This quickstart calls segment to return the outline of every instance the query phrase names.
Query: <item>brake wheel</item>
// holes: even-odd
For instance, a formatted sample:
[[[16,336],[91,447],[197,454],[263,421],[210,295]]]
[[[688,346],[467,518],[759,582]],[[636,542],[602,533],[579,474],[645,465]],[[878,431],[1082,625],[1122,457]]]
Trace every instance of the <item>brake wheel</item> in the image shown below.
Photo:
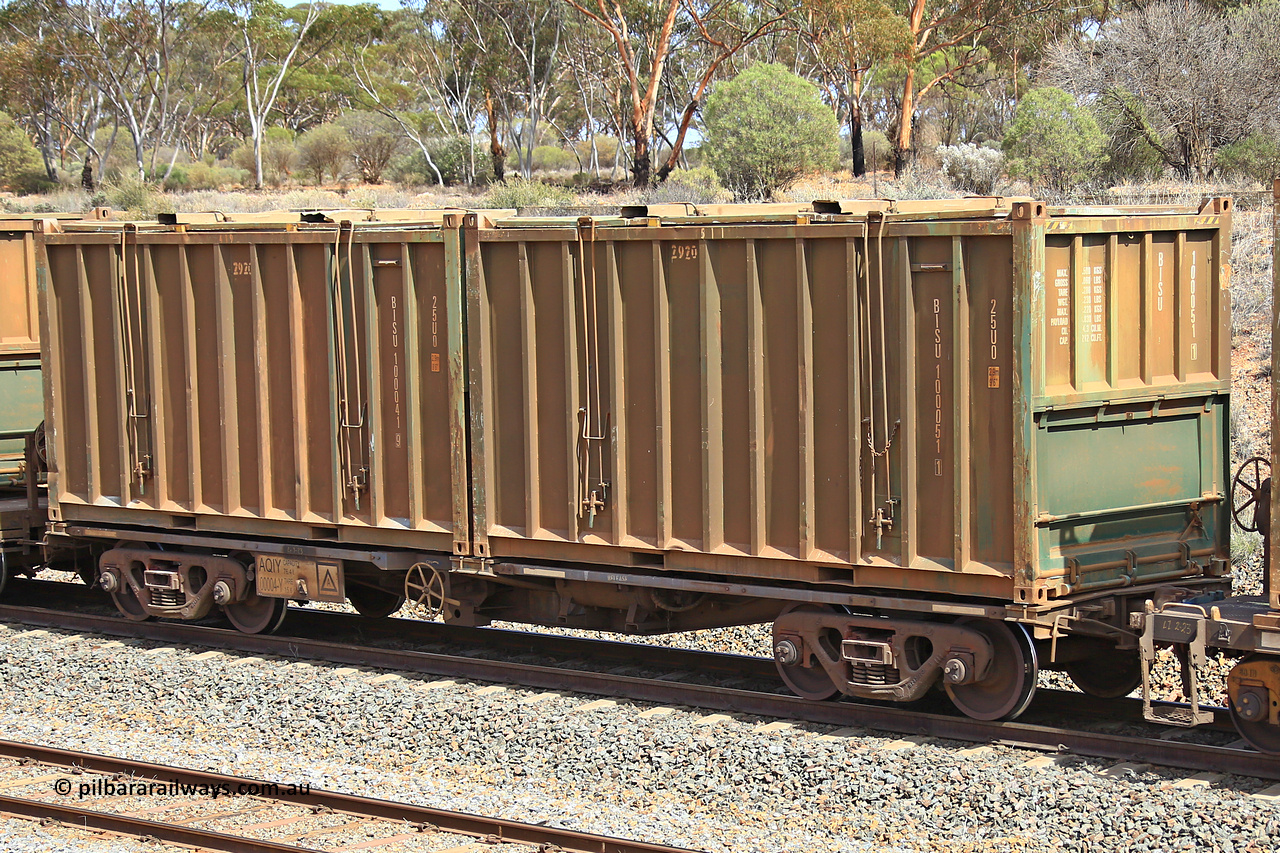
[[[1232,482],[1232,518],[1240,529],[1247,532],[1258,532],[1261,528],[1264,520],[1258,516],[1263,503],[1263,493],[1269,493],[1271,486],[1271,463],[1266,457],[1255,456],[1242,463],[1237,470]]]

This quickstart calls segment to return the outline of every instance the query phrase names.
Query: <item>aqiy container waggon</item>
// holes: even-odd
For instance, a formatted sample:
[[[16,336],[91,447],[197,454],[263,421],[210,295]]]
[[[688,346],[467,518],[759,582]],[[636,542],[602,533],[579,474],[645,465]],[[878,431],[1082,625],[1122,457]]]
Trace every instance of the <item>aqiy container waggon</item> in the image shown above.
[[[1211,200],[1197,208],[1054,209],[1030,200],[973,199],[953,202],[839,202],[747,208],[630,208],[613,217],[536,218],[443,211],[414,222],[216,223],[200,217],[168,224],[52,223],[39,232],[52,534],[105,544],[98,579],[127,617],[201,618],[217,606],[244,632],[273,630],[290,600],[350,601],[364,614],[388,614],[409,598],[459,624],[506,620],[642,634],[771,621],[780,675],[801,696],[913,700],[940,683],[967,715],[1011,719],[1029,704],[1039,668],[1065,668],[1085,691],[1119,696],[1141,679],[1137,619],[1147,601],[1183,600],[1228,590],[1229,200]]]

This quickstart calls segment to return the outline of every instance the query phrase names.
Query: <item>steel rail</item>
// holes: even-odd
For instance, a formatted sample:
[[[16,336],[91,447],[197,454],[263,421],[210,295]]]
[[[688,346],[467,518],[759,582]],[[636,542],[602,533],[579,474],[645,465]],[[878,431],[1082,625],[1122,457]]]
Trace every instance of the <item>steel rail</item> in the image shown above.
[[[524,654],[549,655],[566,659],[581,658],[645,668],[723,673],[738,678],[759,678],[780,684],[772,659],[730,653],[692,650],[647,644],[614,641],[528,631],[468,627],[406,618],[368,618],[357,614],[292,607],[278,637],[284,634],[332,638],[345,636],[362,643],[372,640],[410,644],[482,647],[517,655]],[[14,579],[4,594],[5,605],[54,609],[55,595],[58,606],[68,603],[75,607],[98,606],[115,618],[118,612],[100,592],[74,583]]]
[[[324,853],[316,849],[238,836],[176,824],[167,824],[124,815],[103,812],[39,800],[0,795],[0,814],[4,814],[41,820],[51,819],[75,828],[145,838],[207,850],[225,851],[225,853]]]
[[[260,799],[325,809],[354,816],[406,823],[430,830],[505,842],[555,848],[582,853],[691,853],[689,849],[546,826],[318,789],[292,793],[287,783],[190,769],[0,739],[0,757],[111,775],[120,774],[131,777],[235,791],[241,786],[278,786],[279,792],[252,795]],[[309,850],[272,841],[264,841],[35,800],[0,796],[0,811],[32,817],[53,817],[68,823],[132,835],[150,835],[166,841],[233,852]]]
[[[41,626],[288,657],[559,690],[846,727],[859,726],[885,731],[980,743],[994,743],[1128,761],[1135,760],[1173,767],[1280,780],[1280,758],[1246,749],[1075,730],[1023,722],[989,722],[901,707],[849,702],[818,703],[788,695],[542,665],[415,651],[362,646],[296,637],[245,634],[184,623],[135,623],[111,617],[0,605],[0,620]]]
[[[372,619],[350,613],[294,608],[284,626],[289,636],[339,641],[345,637],[362,645],[374,640],[412,645],[497,650],[510,654],[558,658],[565,662],[588,661],[598,665],[612,663],[634,670],[650,670],[668,673],[677,670],[700,674],[722,673],[739,682],[760,682],[778,686],[778,692],[784,693],[772,659],[741,654],[677,648],[641,643],[494,628],[475,628],[403,618]],[[1101,699],[1078,692],[1040,688],[1029,711],[1144,723],[1140,699]],[[18,588],[33,596],[45,608],[53,591],[78,605],[101,604],[89,588],[61,582],[22,580]],[[1215,711],[1215,722],[1201,727],[1235,731],[1225,708],[1204,708]],[[12,604],[18,596],[9,592],[6,597]],[[1184,705],[1157,701],[1157,705]],[[130,631],[127,636],[144,636]]]

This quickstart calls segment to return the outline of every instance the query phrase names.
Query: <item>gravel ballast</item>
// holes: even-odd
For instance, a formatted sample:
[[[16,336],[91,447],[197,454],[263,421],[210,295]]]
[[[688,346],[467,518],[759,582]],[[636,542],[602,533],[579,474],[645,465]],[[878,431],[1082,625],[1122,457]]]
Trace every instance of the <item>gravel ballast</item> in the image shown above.
[[[89,638],[70,640],[57,632],[29,633],[0,629],[5,651],[0,667],[0,705],[9,738],[281,781],[711,850],[1133,850],[1270,850],[1280,846],[1280,805],[1251,796],[1269,785],[1261,780],[1226,777],[1201,786],[1179,787],[1186,772],[1138,767],[1104,775],[1113,762],[1074,758],[1055,761],[1033,751],[928,741],[747,718],[464,682],[383,676],[387,673]],[[0,839],[0,849],[31,850],[29,835]]]

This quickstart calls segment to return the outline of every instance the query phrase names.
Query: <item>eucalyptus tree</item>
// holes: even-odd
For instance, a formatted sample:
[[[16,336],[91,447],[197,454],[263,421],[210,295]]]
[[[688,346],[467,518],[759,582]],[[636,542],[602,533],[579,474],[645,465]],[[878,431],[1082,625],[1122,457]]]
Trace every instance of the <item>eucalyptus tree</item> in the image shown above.
[[[505,89],[508,99],[510,122],[509,132],[516,145],[518,165],[526,178],[531,175],[533,149],[538,145],[540,128],[550,117],[560,73],[564,67],[561,61],[565,32],[565,8],[559,0],[467,0],[458,4],[478,42],[489,45],[489,53],[510,68],[509,83]]]
[[[563,0],[607,34],[613,42],[629,103],[626,128],[632,150],[632,173],[635,186],[647,186],[650,182],[652,167],[651,152],[657,103],[663,76],[672,45],[672,36],[683,0],[658,0],[652,3],[612,3],[607,0]]]
[[[65,137],[69,132],[75,139],[82,139],[84,124],[96,131],[102,111],[103,98],[100,92],[81,84],[62,56],[59,31],[45,4],[37,0],[19,0],[0,9],[0,95],[4,107],[34,136],[48,178],[55,179],[58,165],[65,166],[69,152]],[[86,152],[84,161],[92,182],[91,154]]]
[[[853,175],[862,176],[866,171],[863,136],[864,120],[864,99],[877,71],[892,62],[903,62],[910,58],[914,45],[907,22],[893,11],[888,0],[813,0],[800,11],[800,25],[812,52],[816,67],[842,105],[849,127]]]
[[[745,47],[786,24],[789,10],[796,4],[788,0],[752,0],[658,0],[623,3],[604,0],[563,0],[612,39],[623,90],[629,100],[625,133],[632,148],[632,172],[636,186],[648,186],[653,174],[652,154],[655,126],[669,63],[678,48],[682,58],[688,50],[697,49],[703,67],[688,75],[691,89],[680,98],[682,104],[667,157],[657,174],[664,179],[677,164],[685,138],[709,85],[716,79],[722,65]]]
[[[234,14],[234,28],[239,37],[244,104],[254,156],[255,172],[255,189],[263,186],[262,142],[282,85],[309,31],[321,14],[322,8],[316,1],[290,11],[274,0],[228,0],[227,6]]]
[[[677,61],[687,56],[698,60],[688,71],[686,89],[680,93],[683,107],[679,103],[673,104],[679,111],[674,123],[674,138],[669,141],[667,157],[656,173],[657,180],[664,180],[677,166],[691,125],[705,99],[708,87],[723,74],[726,64],[751,44],[794,26],[793,15],[800,6],[787,0],[760,0],[754,3],[726,2],[719,0],[684,0],[683,11],[692,49],[681,50],[673,59]]]
[[[363,107],[394,121],[405,137],[416,146],[440,186],[446,181],[431,151],[433,141],[443,136],[470,136],[482,106],[485,75],[484,46],[466,38],[470,22],[455,2],[439,3],[425,1],[407,3],[403,11],[393,16],[384,34],[373,35],[353,45],[350,65]],[[467,178],[475,177],[474,157],[468,157]]]
[[[173,53],[180,22],[200,17],[190,4],[164,0],[39,0],[48,26],[56,28],[57,38],[53,45],[60,63],[79,85],[98,94],[114,120],[127,131],[133,145],[133,158],[139,180],[146,180],[148,161],[154,170],[156,151],[171,140],[175,128],[174,115],[181,95],[174,83]],[[90,106],[89,116],[95,115],[95,108]]]
[[[1014,63],[1027,44],[1042,42],[1047,35],[1060,31],[1080,16],[1081,10],[1075,0],[891,0],[894,12],[906,27],[911,40],[911,47],[890,95],[895,108],[892,122],[895,171],[901,171],[912,157],[915,125],[922,103],[935,88],[957,79],[963,72],[989,62]]]

